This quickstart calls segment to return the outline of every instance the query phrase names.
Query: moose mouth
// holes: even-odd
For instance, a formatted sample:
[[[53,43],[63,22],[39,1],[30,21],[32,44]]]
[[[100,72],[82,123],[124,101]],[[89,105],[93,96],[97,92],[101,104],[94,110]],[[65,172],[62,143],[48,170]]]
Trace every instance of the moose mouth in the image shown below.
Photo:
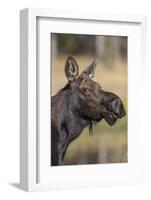
[[[114,113],[111,112],[107,114],[105,113],[104,112],[103,117],[109,125],[111,125],[115,124],[115,123],[119,117],[113,112]]]
[[[112,112],[109,113],[111,114],[103,114],[103,116],[107,123],[112,126],[113,125],[114,125],[117,120],[118,119],[119,119],[125,116],[126,112],[125,114],[124,112],[122,116],[118,116],[116,113]]]

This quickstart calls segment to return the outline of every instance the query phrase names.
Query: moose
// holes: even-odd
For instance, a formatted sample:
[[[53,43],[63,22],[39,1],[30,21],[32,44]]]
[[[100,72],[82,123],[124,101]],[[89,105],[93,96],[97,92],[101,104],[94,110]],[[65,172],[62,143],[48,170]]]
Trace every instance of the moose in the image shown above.
[[[96,65],[96,59],[89,65],[85,69],[80,75],[79,72],[79,67],[77,61],[72,56],[68,56],[66,60],[65,67],[65,74],[67,78],[68,82],[56,95],[51,97],[51,117],[52,115],[51,124],[51,165],[54,166],[63,165],[64,156],[70,143],[78,137],[82,132],[85,127],[89,127],[91,131],[93,127],[93,123],[99,122],[104,118],[108,124],[112,125],[116,122],[118,118],[124,117],[126,113],[124,106],[120,98],[115,94],[111,92],[106,91],[102,89],[99,83],[92,80],[95,71]]]

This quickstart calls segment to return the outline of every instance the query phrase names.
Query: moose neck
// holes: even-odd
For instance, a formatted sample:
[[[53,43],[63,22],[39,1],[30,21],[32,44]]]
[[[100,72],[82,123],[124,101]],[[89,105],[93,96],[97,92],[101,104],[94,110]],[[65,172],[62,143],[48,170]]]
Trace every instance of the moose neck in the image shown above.
[[[67,84],[64,88],[59,91],[56,96],[53,97],[53,101],[54,103],[53,107],[54,111],[56,106],[58,108],[55,110],[59,110],[58,117],[62,123],[63,124],[60,124],[62,130],[62,126],[65,130],[65,131],[70,138],[70,142],[71,141],[80,135],[85,127],[86,127],[91,123],[91,119],[87,119],[81,116],[79,110],[81,109],[79,108],[78,107],[78,98],[77,100],[76,95],[73,94],[70,88],[70,85]],[[55,117],[54,120],[56,124],[56,122]]]
[[[75,95],[71,95],[73,94],[69,92],[68,94],[67,92],[67,97],[69,101],[68,102],[68,116],[71,123],[68,124],[69,130],[72,132],[70,133],[76,137],[79,136],[81,132],[82,132],[84,128],[88,126],[91,122],[91,120],[87,118],[82,117],[79,111],[79,109],[77,109],[77,105],[78,103],[76,97],[73,96]]]

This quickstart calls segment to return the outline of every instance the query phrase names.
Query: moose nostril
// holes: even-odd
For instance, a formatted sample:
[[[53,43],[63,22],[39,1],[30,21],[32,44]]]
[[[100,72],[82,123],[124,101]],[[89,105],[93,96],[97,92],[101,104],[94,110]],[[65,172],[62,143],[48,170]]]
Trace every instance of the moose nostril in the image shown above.
[[[117,99],[113,101],[112,104],[113,111],[117,114],[118,114],[120,105],[119,100],[117,100]]]
[[[112,107],[115,114],[119,117],[123,117],[126,113],[123,105],[120,99],[117,99],[112,102]]]

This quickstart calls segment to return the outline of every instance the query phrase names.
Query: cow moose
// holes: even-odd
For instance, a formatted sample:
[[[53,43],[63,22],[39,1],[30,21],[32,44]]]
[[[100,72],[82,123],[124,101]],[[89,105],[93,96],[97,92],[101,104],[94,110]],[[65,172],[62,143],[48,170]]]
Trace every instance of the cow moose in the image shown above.
[[[118,118],[122,118],[126,114],[125,111],[124,106],[120,98],[116,94],[103,90],[98,82],[93,81],[92,78],[93,78],[96,66],[96,59],[79,75],[79,68],[76,60],[72,56],[68,56],[65,65],[65,74],[68,80],[68,82],[56,95],[51,97],[51,117],[52,115],[51,124],[51,165],[54,166],[63,165],[63,160],[67,149],[69,144],[80,135],[85,127],[89,127],[91,131],[94,122],[95,123],[100,121],[104,118],[108,124],[112,125],[116,122]]]

